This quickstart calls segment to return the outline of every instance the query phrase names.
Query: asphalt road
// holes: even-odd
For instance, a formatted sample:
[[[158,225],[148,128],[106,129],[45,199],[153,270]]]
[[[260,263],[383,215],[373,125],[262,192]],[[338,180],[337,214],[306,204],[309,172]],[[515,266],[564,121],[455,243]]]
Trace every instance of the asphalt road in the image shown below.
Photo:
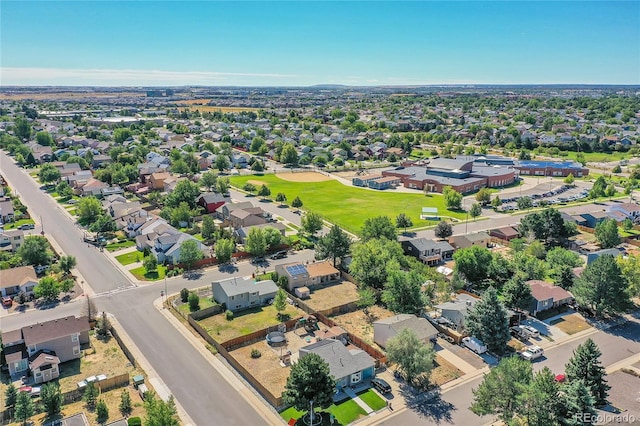
[[[445,423],[457,425],[482,425],[490,422],[496,418],[492,416],[478,416],[469,410],[473,397],[472,390],[478,387],[482,381],[480,377],[450,390],[441,395],[433,396],[424,403],[416,404],[411,408],[379,424],[384,425],[394,426],[419,425],[437,425]],[[533,362],[534,370],[538,371],[544,367],[548,367],[556,374],[564,373],[565,365],[571,357],[576,347],[590,338],[596,343],[602,352],[601,361],[605,367],[623,360],[640,352],[640,320],[636,319],[605,331],[598,331],[588,336],[548,349],[543,358]]]

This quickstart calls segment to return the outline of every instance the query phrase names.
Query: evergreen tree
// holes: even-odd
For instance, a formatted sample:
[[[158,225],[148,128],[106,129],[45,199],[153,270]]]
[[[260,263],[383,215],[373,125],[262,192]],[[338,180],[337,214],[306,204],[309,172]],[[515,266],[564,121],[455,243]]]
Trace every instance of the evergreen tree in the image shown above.
[[[621,243],[621,239],[618,231],[618,227],[617,222],[613,219],[605,219],[605,220],[597,224],[595,230],[595,236],[598,241],[603,249],[612,248],[617,246]]]
[[[528,426],[545,426],[558,424],[561,408],[558,400],[559,396],[559,386],[555,379],[555,376],[548,367],[544,367],[540,372],[534,374],[533,379],[527,387],[518,396],[519,414],[526,419]]]
[[[17,396],[15,407],[14,415],[16,420],[20,421],[24,425],[26,425],[29,418],[34,415],[34,405],[30,395],[26,392],[19,392]]]
[[[596,406],[606,405],[607,401],[608,391],[610,388],[605,379],[605,370],[600,361],[601,352],[595,343],[589,338],[581,345],[577,347],[568,363],[565,367],[566,375],[569,382],[582,380],[592,396]]]
[[[107,405],[103,399],[99,399],[97,402],[96,407],[96,421],[101,424],[105,424],[109,417],[109,413]]]
[[[161,399],[157,398],[154,393],[148,391],[145,395],[144,407],[146,411],[146,415],[144,423],[145,426],[179,426],[180,423],[177,417],[177,412],[173,398],[174,397],[170,397],[169,401],[165,402]]]
[[[298,209],[302,207],[303,205],[303,203],[297,195],[292,202],[291,205],[294,208]]]
[[[298,411],[307,411],[310,407],[310,401],[314,401],[314,408],[327,408],[332,405],[335,391],[335,379],[330,375],[329,366],[320,356],[314,353],[308,353],[300,358],[298,362],[293,364],[291,371],[286,383],[284,392],[282,396],[285,403],[293,405]]]
[[[16,403],[17,399],[18,393],[17,389],[13,383],[9,383],[5,391],[5,404],[4,402],[5,407],[10,408],[14,407]]]
[[[333,266],[336,267],[336,260],[340,258],[340,260],[349,254],[351,243],[351,239],[338,225],[334,225],[326,235],[320,237],[316,245],[316,259],[323,259],[331,257],[333,260]]]
[[[121,393],[121,397],[120,401],[119,408],[120,413],[124,416],[128,416],[131,413],[132,409],[132,403],[130,395],[128,390],[127,389],[123,389]]]
[[[92,410],[94,409],[98,399],[99,391],[93,382],[89,382],[84,390],[83,399],[89,409]]]
[[[497,292],[493,287],[489,287],[484,293],[481,299],[474,306],[470,311],[467,317],[465,325],[470,334],[481,340],[487,347],[492,352],[498,355],[503,354],[506,348],[506,344],[510,340],[509,323],[506,309],[502,303],[498,298]]]
[[[531,287],[526,283],[522,274],[518,273],[506,283],[502,290],[503,299],[506,307],[513,309],[519,309],[525,311],[529,309],[531,302]]]
[[[560,401],[560,405],[562,408],[562,416],[559,423],[568,426],[585,426],[592,425],[596,417],[597,413],[595,408],[594,399],[583,380],[579,379],[568,383],[564,388],[564,392]]]
[[[47,383],[42,386],[40,396],[46,413],[48,418],[50,419],[60,414],[63,403],[63,397],[58,384],[54,383]]]

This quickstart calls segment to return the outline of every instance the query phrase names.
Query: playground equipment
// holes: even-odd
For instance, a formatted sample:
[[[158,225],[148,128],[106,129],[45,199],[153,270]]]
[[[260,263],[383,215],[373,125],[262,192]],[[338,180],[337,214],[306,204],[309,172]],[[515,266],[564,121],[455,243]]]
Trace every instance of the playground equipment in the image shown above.
[[[310,316],[304,317],[297,321],[294,330],[294,334],[298,334],[296,332],[298,328],[303,327],[306,333],[312,333],[319,329],[318,324],[317,326],[318,321],[316,317],[312,315],[308,315]]]
[[[284,333],[280,331],[275,331],[268,333],[266,336],[266,340],[269,345],[276,346],[284,344],[286,344],[286,337]]]

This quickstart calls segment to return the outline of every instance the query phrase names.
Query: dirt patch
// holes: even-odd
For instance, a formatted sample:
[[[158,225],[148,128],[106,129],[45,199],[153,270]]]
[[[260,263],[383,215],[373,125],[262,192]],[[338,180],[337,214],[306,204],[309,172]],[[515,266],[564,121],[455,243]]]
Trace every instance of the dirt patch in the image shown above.
[[[567,315],[552,321],[551,324],[557,327],[569,335],[571,335],[587,329],[592,327],[582,318],[582,316],[576,313],[574,314]]]
[[[437,355],[435,360],[436,366],[432,371],[430,378],[430,382],[438,386],[440,386],[463,375],[463,372],[446,360],[438,355]]]
[[[230,354],[248,371],[253,375],[255,379],[271,392],[275,396],[280,396],[284,390],[286,382],[290,372],[290,367],[281,367],[279,359],[281,348],[271,348],[264,339],[260,341],[233,351]],[[259,358],[251,358],[251,352],[254,348],[262,353]],[[290,349],[283,347],[282,351],[285,352]]]
[[[372,323],[375,321],[393,316],[394,314],[390,311],[384,308],[377,306],[369,307],[369,315],[367,315],[361,310],[337,316],[330,318],[347,331],[352,333],[378,349],[383,350],[378,345],[373,343],[373,327]]]
[[[302,172],[298,173],[279,173],[275,175],[278,177],[286,181],[297,182],[319,182],[324,181],[331,180],[331,178],[320,173],[314,172]]]
[[[263,185],[268,185],[267,182],[262,181],[258,180],[255,180],[251,179],[246,182],[255,185],[256,187],[260,187]]]
[[[357,301],[359,297],[356,285],[348,281],[343,281],[343,282],[317,289],[311,290],[310,299],[305,300],[305,303],[316,311],[320,311],[334,307]]]

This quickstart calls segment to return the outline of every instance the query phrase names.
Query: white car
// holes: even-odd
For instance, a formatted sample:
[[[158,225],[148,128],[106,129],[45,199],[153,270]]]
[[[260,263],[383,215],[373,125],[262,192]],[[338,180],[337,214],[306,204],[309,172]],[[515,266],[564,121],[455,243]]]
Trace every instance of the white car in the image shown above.
[[[522,328],[528,333],[530,337],[536,337],[536,338],[540,336],[540,331],[535,328],[529,325],[521,325]]]
[[[531,361],[540,357],[544,354],[544,350],[541,347],[537,346],[530,346],[520,353],[520,357],[526,360]]]
[[[466,337],[462,339],[462,344],[466,347],[470,349],[477,354],[481,354],[487,352],[487,348],[482,341],[474,337]]]

